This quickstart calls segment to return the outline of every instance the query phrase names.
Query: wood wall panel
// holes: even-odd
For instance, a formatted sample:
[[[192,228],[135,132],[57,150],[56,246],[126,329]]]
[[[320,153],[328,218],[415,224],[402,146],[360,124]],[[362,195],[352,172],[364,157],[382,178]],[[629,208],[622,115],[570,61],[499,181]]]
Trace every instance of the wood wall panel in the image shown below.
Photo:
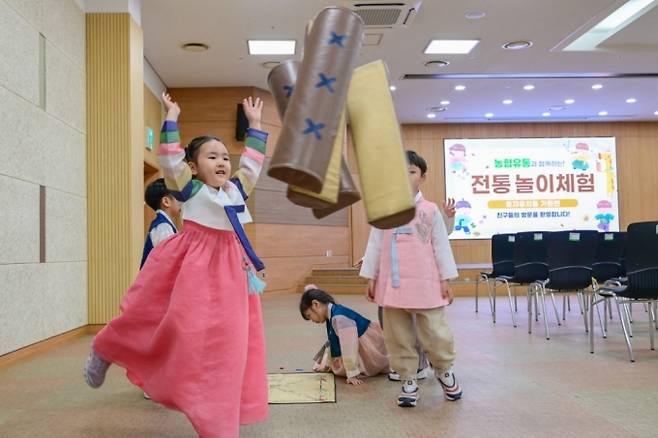
[[[317,268],[344,267],[348,265],[348,256],[330,257],[285,257],[263,258],[266,268],[266,275],[265,280],[267,284],[266,292],[293,291],[302,283],[304,279],[310,272],[312,268]]]
[[[326,251],[331,249],[333,257],[348,256],[348,227],[330,227],[305,225],[292,228],[288,225],[274,224],[256,224],[255,226],[251,225],[247,229],[247,234],[252,244],[256,246],[260,257],[325,257]],[[329,262],[331,257],[327,257]]]
[[[88,322],[92,324],[105,323],[118,313],[120,300],[133,279],[139,267],[143,242],[143,133],[144,129],[143,90],[143,65],[142,30],[127,13],[86,15],[87,151],[87,176],[88,288]]]

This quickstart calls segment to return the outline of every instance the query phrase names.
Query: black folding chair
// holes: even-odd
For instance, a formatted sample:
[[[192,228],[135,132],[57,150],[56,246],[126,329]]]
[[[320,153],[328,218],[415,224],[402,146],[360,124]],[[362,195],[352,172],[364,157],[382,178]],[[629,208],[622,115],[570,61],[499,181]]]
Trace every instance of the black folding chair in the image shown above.
[[[561,325],[555,302],[554,293],[560,293],[568,294],[572,292],[576,293],[580,307],[586,332],[588,331],[587,316],[587,304],[584,291],[592,286],[592,268],[595,258],[598,236],[598,232],[593,230],[577,231],[563,231],[549,233],[547,237],[548,243],[548,279],[535,281],[535,289],[541,296],[541,301],[545,302],[545,293],[550,293],[556,313],[557,324]],[[546,339],[550,339],[547,316],[544,312],[544,322]]]
[[[491,253],[493,269],[491,272],[481,272],[476,282],[475,303],[475,311],[478,312],[479,287],[480,282],[486,282],[488,294],[494,325],[496,322],[496,280],[502,276],[511,277],[514,275],[514,262],[513,258],[514,250],[515,234],[498,234],[492,236],[491,249]],[[507,286],[513,325],[517,326],[515,318],[516,304],[516,296],[514,296],[514,306],[512,309],[512,295],[508,284]],[[493,279],[493,286],[489,283]]]
[[[658,300],[658,221],[634,223],[628,226],[626,252],[626,280],[624,284],[620,281],[611,280],[596,290],[590,297],[590,309],[606,299],[614,299],[622,326],[630,360],[634,363],[634,357],[630,340],[630,325],[631,321],[629,307],[631,303],[642,303],[648,305],[650,344],[651,350],[654,350],[654,342],[656,326],[656,304]],[[594,344],[593,331],[590,331],[590,352],[594,353]],[[590,312],[590,326],[594,313]]]
[[[514,266],[514,274],[510,276],[498,276],[495,281],[505,284],[509,291],[509,284],[514,283],[521,285],[528,285],[528,309],[529,319],[532,319],[532,305],[531,300],[537,298],[531,290],[536,280],[544,280],[548,278],[547,259],[547,245],[546,236],[550,233],[543,231],[537,231],[533,232],[523,232],[515,234],[514,250],[513,254]],[[529,321],[529,334],[531,329]],[[534,308],[537,309],[536,303]]]
[[[600,286],[611,279],[620,279],[625,276],[625,270],[624,265],[625,261],[626,241],[626,232],[605,232],[599,234],[598,242],[595,260],[593,267],[593,277]],[[604,300],[604,316],[603,338],[607,337],[607,325],[608,317],[612,320],[612,306],[609,305],[609,299]]]

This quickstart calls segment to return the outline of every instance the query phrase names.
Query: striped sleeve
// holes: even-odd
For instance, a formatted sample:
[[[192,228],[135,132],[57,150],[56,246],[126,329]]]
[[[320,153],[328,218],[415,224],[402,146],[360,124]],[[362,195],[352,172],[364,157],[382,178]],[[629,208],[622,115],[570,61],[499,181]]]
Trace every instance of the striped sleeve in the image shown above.
[[[188,165],[185,161],[185,152],[180,143],[180,136],[176,121],[165,120],[160,135],[160,143],[157,152],[157,158],[162,170],[167,188],[171,190],[177,199],[184,202],[191,197],[194,186],[191,171]]]
[[[240,188],[242,193],[245,198],[253,191],[260,173],[262,169],[265,157],[266,145],[268,135],[266,132],[250,128],[247,131],[247,137],[245,141],[245,149],[240,158],[239,169],[236,171],[231,179]]]

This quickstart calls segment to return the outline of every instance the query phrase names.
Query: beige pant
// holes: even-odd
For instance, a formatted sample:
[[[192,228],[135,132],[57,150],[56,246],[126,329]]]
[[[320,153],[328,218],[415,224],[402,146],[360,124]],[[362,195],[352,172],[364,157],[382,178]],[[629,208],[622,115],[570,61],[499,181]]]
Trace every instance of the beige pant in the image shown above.
[[[415,346],[417,338],[427,353],[432,364],[438,372],[446,372],[451,366],[456,356],[452,332],[445,320],[444,313],[444,308],[426,309],[408,309],[384,308],[384,337],[389,356],[391,368],[397,371],[400,375],[402,380],[407,380],[415,378],[419,358]],[[413,317],[414,313],[416,317],[416,330],[414,330]]]

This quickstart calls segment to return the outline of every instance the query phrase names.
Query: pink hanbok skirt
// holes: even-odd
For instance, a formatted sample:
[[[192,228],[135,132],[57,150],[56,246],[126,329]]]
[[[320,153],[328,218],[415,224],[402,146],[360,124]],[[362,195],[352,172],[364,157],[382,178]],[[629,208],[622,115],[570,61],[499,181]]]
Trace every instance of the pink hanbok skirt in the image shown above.
[[[249,295],[242,249],[235,233],[206,227],[187,220],[183,231],[155,247],[121,303],[121,314],[109,322],[94,340],[93,347],[100,357],[126,369],[129,380],[141,388],[155,401],[184,413],[202,438],[239,437],[239,425],[265,420],[268,414],[268,387],[266,373],[265,348],[260,297],[256,294]]]

